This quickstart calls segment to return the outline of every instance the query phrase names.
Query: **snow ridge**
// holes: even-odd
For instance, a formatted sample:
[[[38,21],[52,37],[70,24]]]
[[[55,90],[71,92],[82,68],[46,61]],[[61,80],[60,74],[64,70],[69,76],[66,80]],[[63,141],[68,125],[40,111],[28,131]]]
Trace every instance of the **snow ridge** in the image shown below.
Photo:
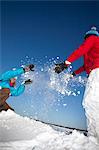
[[[0,113],[0,150],[42,150],[99,150],[99,146],[97,143],[96,139],[93,137],[86,137],[82,134],[84,133],[79,133],[78,131],[74,130],[72,134],[68,135],[67,136],[64,132],[60,132],[56,131],[49,126],[42,123],[26,117],[23,117],[10,110],[6,111],[8,112],[4,112],[4,111]]]

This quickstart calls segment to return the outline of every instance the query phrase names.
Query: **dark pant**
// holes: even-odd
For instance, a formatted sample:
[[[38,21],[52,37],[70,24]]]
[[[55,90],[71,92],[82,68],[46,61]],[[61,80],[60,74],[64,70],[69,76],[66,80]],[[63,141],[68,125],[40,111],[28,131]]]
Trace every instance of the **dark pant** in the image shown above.
[[[8,111],[6,110],[10,109],[14,111],[14,109],[9,106],[6,102],[6,101],[9,97],[10,91],[8,88],[3,88],[1,89],[0,90],[0,112],[3,110]]]

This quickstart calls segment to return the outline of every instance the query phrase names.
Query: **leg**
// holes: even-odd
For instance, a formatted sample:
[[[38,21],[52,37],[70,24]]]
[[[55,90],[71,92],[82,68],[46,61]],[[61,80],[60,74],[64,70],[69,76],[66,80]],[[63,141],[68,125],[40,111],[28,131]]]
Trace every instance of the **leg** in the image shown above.
[[[5,102],[0,108],[0,112],[4,110],[5,111],[7,111],[9,109],[13,111],[15,110],[12,108]]]
[[[4,104],[9,97],[10,91],[8,88],[4,88],[0,90],[0,106]]]
[[[1,89],[0,92],[0,112],[3,110],[8,111],[6,110],[10,109],[14,111],[14,109],[9,106],[6,102],[6,101],[9,97],[10,91],[8,88],[3,88],[5,89]]]

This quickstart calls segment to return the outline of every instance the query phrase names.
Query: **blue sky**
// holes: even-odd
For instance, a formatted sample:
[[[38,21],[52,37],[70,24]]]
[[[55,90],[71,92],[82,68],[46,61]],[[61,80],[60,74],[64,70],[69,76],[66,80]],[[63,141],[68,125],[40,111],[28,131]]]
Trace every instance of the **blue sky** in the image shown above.
[[[54,57],[60,56],[61,60],[65,60],[83,41],[84,34],[91,26],[95,25],[99,28],[99,20],[98,22],[99,14],[99,2],[97,1],[93,2],[89,1],[69,1],[71,2],[65,1],[54,1],[56,2],[50,1],[33,1],[29,1],[18,2],[20,1],[12,2],[3,2],[2,0],[1,5],[1,46],[1,68],[0,73],[10,69],[14,67],[19,67],[22,59],[23,61],[27,55],[31,58],[32,57],[38,60],[41,58],[43,63],[46,63],[45,56],[48,56],[48,59]],[[65,96],[64,100],[69,106],[65,108],[61,105],[58,112],[55,111],[56,108],[54,106],[49,112],[46,120],[57,123],[73,127],[86,128],[86,124],[84,112],[81,103],[82,102],[84,89],[82,87],[81,91],[81,95],[77,97],[70,96],[70,97]],[[24,106],[27,101],[26,97],[24,101],[25,93],[19,97],[9,99],[9,103],[13,106],[18,113],[23,114],[22,110]],[[79,67],[83,63],[83,59],[81,57],[79,60],[73,63],[73,68],[74,70]],[[36,113],[31,111],[27,107],[27,113],[33,115]],[[39,100],[42,101],[42,96]],[[44,118],[39,115],[42,119]],[[34,96],[34,101],[36,98]],[[86,74],[82,74],[83,76]]]

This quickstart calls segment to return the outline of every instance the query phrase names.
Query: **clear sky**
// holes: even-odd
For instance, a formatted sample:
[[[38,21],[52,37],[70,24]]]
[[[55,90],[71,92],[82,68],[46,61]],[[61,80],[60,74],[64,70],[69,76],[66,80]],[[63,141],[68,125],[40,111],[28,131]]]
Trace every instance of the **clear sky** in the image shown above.
[[[2,1],[1,4],[1,51],[1,68],[0,73],[1,73],[14,67],[19,67],[21,63],[21,60],[24,60],[26,56],[32,57],[38,60],[43,58],[43,63],[46,63],[45,56],[48,56],[48,59],[54,57],[60,56],[61,59],[64,60],[83,42],[83,38],[85,33],[91,26],[95,25],[99,29],[99,1],[69,1],[71,2],[65,1],[54,1],[56,2],[50,1],[24,1],[18,2],[20,1],[10,2]],[[52,122],[74,127],[82,128],[86,128],[85,116],[84,111],[81,104],[82,102],[84,89],[82,87],[81,91],[81,95],[74,97],[73,96],[65,97],[64,100],[67,103],[68,107],[63,107],[63,105],[60,105],[58,113],[56,110],[56,106],[51,109],[48,113],[46,119]],[[27,105],[27,100],[25,93],[19,97],[9,99],[9,103],[13,106],[18,113],[23,114],[24,105]],[[42,97],[41,96],[37,106],[35,104],[35,110],[31,111],[27,108],[26,112],[32,116],[38,112],[34,112],[38,109],[39,102],[43,102]],[[73,63],[73,69],[78,68],[83,62],[82,58],[77,61]],[[33,97],[34,101],[38,98],[36,95]],[[39,115],[40,118],[43,119],[43,117]],[[86,74],[82,74],[83,76]]]

